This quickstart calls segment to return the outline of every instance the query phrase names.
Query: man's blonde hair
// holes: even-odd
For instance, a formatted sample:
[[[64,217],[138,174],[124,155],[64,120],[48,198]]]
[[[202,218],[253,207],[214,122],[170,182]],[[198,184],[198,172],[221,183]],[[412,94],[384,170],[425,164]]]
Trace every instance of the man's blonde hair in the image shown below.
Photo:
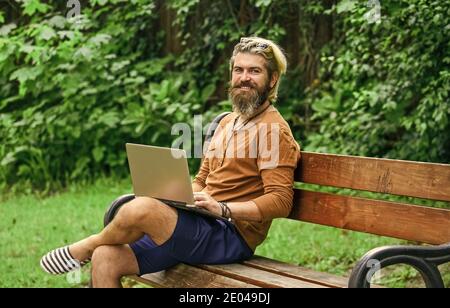
[[[279,87],[282,75],[286,74],[287,68],[287,60],[282,48],[272,41],[257,37],[250,37],[246,38],[241,38],[241,41],[235,47],[230,62],[230,70],[233,71],[236,56],[240,53],[248,53],[263,56],[267,62],[267,68],[269,75],[269,81],[275,72],[278,74],[278,79],[276,83],[269,93],[269,101],[273,103],[277,101]]]

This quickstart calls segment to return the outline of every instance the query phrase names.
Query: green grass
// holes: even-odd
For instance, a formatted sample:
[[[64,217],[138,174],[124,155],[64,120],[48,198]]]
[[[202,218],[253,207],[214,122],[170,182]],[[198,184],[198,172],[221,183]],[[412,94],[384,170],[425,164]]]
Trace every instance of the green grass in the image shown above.
[[[120,195],[131,192],[131,187],[129,181],[117,183],[112,180],[100,180],[93,186],[76,186],[66,192],[46,198],[41,198],[34,196],[16,196],[0,203],[0,259],[1,287],[61,287],[66,288],[87,286],[89,278],[89,268],[84,269],[81,284],[70,284],[65,276],[55,277],[45,274],[39,267],[40,257],[51,249],[71,243],[101,230],[104,211],[111,201]],[[283,219],[275,221],[265,243],[257,249],[257,254],[321,271],[347,276],[355,262],[370,249],[384,245],[401,244],[405,242],[393,239],[347,231]],[[407,267],[396,267],[382,271],[382,281],[393,287],[420,286],[420,278],[417,272]],[[442,269],[447,288],[450,284],[450,267],[447,263]]]
[[[0,270],[1,276],[0,287],[86,287],[89,279],[89,268],[83,269],[82,284],[72,284],[68,282],[65,276],[55,277],[46,274],[40,269],[39,262],[41,256],[50,250],[76,241],[101,230],[104,211],[110,202],[120,195],[131,191],[131,186],[127,183],[116,184],[109,180],[102,180],[92,186],[84,187],[75,187],[69,191],[43,199],[32,196],[22,196],[14,197],[0,203],[0,237],[1,241],[0,252]]]
[[[290,220],[283,219],[274,221],[266,241],[256,249],[257,254],[289,263],[300,265],[314,270],[326,272],[342,276],[349,276],[354,265],[365,253],[374,248],[387,245],[408,244],[407,242],[395,239],[349,231]],[[411,267],[403,266],[394,266],[381,270],[381,285],[391,287],[420,287],[424,286],[419,273]],[[441,269],[446,287],[450,287],[450,264],[445,264]]]

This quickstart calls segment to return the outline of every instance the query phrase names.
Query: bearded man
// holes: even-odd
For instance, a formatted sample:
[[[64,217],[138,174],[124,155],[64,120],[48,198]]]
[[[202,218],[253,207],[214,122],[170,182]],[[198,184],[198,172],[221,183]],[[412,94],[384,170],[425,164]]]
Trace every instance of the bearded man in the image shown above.
[[[120,278],[127,275],[141,275],[165,270],[180,263],[197,264],[222,264],[239,262],[250,258],[256,249],[265,239],[273,219],[289,216],[293,202],[293,185],[294,171],[300,156],[300,148],[293,136],[288,124],[273,105],[276,101],[282,75],[286,73],[287,61],[280,47],[273,42],[262,38],[244,38],[236,45],[230,62],[231,76],[229,95],[233,105],[233,112],[221,121],[208,147],[199,172],[192,184],[196,206],[227,218],[228,220],[216,219],[176,209],[152,198],[136,198],[123,206],[114,219],[103,231],[71,245],[51,251],[41,259],[41,267],[50,274],[62,274],[74,269],[70,263],[83,265],[92,260],[92,281],[94,287],[121,287]]]

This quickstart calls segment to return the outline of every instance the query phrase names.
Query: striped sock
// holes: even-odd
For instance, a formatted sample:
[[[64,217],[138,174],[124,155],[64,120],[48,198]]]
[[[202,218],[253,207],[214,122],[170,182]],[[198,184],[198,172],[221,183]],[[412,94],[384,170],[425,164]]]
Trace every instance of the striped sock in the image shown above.
[[[86,260],[81,262],[71,256],[68,246],[60,248],[56,249],[48,253],[41,258],[40,264],[43,270],[48,273],[54,275],[59,275],[63,274],[79,269],[83,266],[87,264],[90,260]]]

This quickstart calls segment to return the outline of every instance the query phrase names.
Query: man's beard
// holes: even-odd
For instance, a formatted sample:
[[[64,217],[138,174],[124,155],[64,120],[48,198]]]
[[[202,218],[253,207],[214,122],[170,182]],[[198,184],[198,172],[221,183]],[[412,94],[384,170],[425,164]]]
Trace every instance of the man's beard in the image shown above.
[[[247,119],[251,118],[257,112],[258,108],[264,104],[267,100],[269,95],[270,88],[269,81],[261,88],[259,88],[255,85],[250,82],[243,82],[238,84],[231,87],[229,91],[229,96],[233,104],[233,111],[235,112],[244,118]],[[248,87],[251,89],[247,91],[241,90],[241,87]]]

